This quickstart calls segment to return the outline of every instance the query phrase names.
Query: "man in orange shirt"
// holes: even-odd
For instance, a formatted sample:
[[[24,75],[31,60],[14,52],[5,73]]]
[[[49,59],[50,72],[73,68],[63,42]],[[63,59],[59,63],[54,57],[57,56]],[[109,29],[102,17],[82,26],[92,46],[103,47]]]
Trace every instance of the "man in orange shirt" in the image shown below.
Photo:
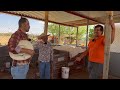
[[[104,52],[105,40],[105,36],[101,35],[103,34],[103,26],[101,25],[97,25],[96,27],[95,25],[94,32],[94,39],[90,40],[89,44],[88,45],[88,49],[84,52],[78,57],[77,56],[75,61],[81,61],[82,58],[88,55],[89,55],[88,70],[89,74],[89,78],[92,79],[99,79],[103,70],[104,56]],[[113,43],[115,35],[115,26],[113,21],[110,21],[111,29],[112,27],[111,38],[111,44]]]

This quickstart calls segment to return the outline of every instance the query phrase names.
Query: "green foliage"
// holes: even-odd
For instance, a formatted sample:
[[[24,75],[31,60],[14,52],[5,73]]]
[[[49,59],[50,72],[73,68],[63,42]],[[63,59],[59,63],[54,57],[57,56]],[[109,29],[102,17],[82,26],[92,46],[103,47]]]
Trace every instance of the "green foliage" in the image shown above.
[[[80,26],[78,30],[78,39],[81,40],[85,40],[86,39],[86,35],[87,27],[85,26]]]
[[[94,25],[90,25],[92,26],[89,26],[89,40],[93,38],[94,34]]]
[[[72,43],[76,38],[77,28],[73,27],[71,27],[60,25],[60,35],[61,39],[65,39],[64,38],[70,39],[70,43]],[[78,40],[86,41],[86,40],[87,26],[80,26],[78,29]],[[59,36],[59,25],[51,23],[52,24],[49,24],[48,28],[48,32],[52,34],[54,36]],[[93,25],[91,26],[89,26],[89,39],[93,37]]]
[[[71,31],[71,27],[66,26],[62,26],[61,24],[60,29],[60,34],[61,36],[65,34],[68,35],[72,35],[76,34],[76,31],[74,27]],[[48,28],[48,32],[52,34],[54,36],[58,36],[59,34],[59,25],[55,24],[51,23],[53,24],[49,24]]]
[[[52,34],[54,36],[58,36],[59,34],[59,26],[57,24],[53,24],[53,23],[49,25],[48,28],[48,32]]]
[[[92,39],[93,37],[94,31],[93,33],[94,29],[90,29],[89,32],[89,39]]]

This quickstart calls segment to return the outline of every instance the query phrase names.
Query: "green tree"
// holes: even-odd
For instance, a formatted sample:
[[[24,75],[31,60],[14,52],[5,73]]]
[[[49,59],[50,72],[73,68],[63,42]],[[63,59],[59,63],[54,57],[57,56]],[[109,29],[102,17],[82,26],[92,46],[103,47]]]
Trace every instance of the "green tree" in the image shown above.
[[[89,32],[89,40],[93,38],[93,37],[94,31],[93,33],[94,29],[90,29]]]
[[[61,39],[68,38],[66,39],[70,39],[70,44],[72,44],[72,42],[76,39],[76,35],[77,31],[76,27],[72,27],[60,25],[60,35]],[[78,29],[78,40],[86,41],[86,35],[87,31],[86,33],[87,29],[87,26],[80,26]],[[50,23],[48,27],[48,32],[52,34],[54,36],[59,36],[59,25],[57,24]],[[91,26],[90,24],[89,29],[89,39],[93,37],[93,25]]]
[[[81,40],[85,40],[86,38],[86,36],[87,26],[80,26],[78,30],[78,39]]]
[[[94,34],[94,25],[90,25],[89,28],[89,40],[93,38]]]
[[[58,36],[59,34],[59,26],[56,24],[50,23],[52,24],[49,24],[48,28],[48,32],[52,34],[54,36]]]

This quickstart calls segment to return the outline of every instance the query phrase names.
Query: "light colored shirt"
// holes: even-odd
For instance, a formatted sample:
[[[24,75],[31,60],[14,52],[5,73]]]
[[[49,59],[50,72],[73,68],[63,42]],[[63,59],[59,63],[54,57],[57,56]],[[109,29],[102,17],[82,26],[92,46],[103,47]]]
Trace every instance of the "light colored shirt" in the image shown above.
[[[38,60],[42,62],[48,62],[53,61],[53,50],[50,42],[47,42],[47,44],[45,44],[41,42],[36,42],[36,44],[34,44],[34,48],[37,49],[39,49],[39,55]]]

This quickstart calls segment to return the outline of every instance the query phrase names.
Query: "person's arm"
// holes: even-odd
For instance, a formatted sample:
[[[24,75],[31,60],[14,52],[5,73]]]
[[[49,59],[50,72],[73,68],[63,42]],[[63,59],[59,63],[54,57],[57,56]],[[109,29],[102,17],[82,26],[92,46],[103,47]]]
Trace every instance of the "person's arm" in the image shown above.
[[[115,36],[115,25],[113,21],[110,21],[111,29],[112,27],[111,36],[111,45],[113,43]]]
[[[20,50],[21,49],[16,48],[18,44],[19,40],[16,38],[20,36],[19,35],[15,33],[13,34],[12,35],[8,42],[8,48],[9,52],[11,52],[15,54],[17,54]],[[18,49],[18,52],[17,51]]]
[[[76,57],[75,61],[81,61],[84,57],[88,55],[88,50],[84,51],[79,57]]]
[[[26,53],[32,55],[34,54],[34,50],[27,49],[23,48],[21,48],[18,46],[17,46],[20,40],[17,38],[20,38],[19,35],[20,34],[14,33],[9,40],[8,45],[8,47],[9,51],[15,54],[22,53]]]
[[[110,20],[110,24],[112,29],[111,34],[111,45],[113,43],[115,36],[115,25],[113,21],[114,20]],[[103,44],[105,44],[105,38],[103,41]]]
[[[21,49],[19,53],[24,53],[28,54],[32,56],[35,54],[35,51],[33,50],[22,48]]]

